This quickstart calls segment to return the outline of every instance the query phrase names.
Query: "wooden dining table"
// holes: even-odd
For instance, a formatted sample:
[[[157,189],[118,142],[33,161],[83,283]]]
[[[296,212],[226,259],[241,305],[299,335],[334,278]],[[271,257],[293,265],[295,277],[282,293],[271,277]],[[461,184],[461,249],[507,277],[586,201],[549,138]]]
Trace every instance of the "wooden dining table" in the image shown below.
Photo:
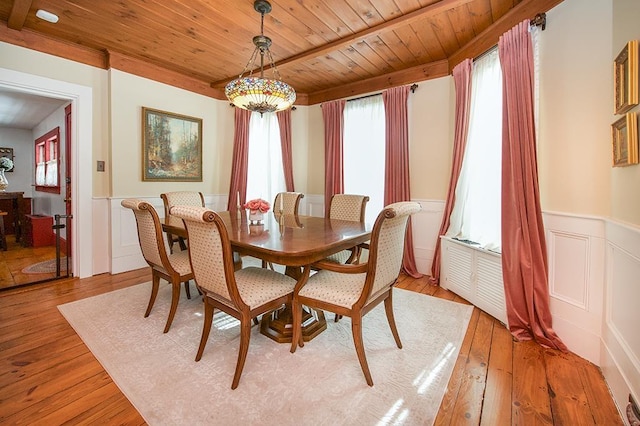
[[[303,267],[310,265],[331,255],[368,241],[371,233],[371,227],[360,222],[299,215],[282,215],[272,212],[265,213],[262,223],[249,222],[246,211],[222,211],[217,213],[224,221],[232,248],[241,255],[250,256],[279,265],[284,265],[286,274],[296,279],[301,277]],[[261,321],[261,333],[278,342],[284,343],[291,342],[292,332],[292,322],[290,305],[264,316]],[[303,319],[303,340],[310,340],[326,329],[326,322],[323,311],[304,310]],[[163,231],[188,240],[188,236],[182,219],[168,215],[163,221]]]

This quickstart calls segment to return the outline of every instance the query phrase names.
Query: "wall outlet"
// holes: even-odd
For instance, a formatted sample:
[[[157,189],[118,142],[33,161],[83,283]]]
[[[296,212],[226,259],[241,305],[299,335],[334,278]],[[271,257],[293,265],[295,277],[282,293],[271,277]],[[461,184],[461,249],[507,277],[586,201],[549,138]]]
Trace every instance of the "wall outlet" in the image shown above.
[[[101,160],[97,161],[97,171],[100,172],[104,172],[105,170],[105,161],[99,161]]]

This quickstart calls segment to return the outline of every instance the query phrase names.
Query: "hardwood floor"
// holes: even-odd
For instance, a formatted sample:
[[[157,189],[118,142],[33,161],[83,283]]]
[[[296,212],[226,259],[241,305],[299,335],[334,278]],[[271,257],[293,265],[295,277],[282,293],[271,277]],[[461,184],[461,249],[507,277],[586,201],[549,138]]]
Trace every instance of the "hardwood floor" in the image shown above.
[[[15,243],[15,235],[7,235],[6,237],[8,250],[4,251],[0,250],[0,290],[43,281],[52,279],[56,276],[55,272],[51,273],[24,273],[22,269],[39,262],[55,259],[55,246],[31,247],[23,247],[21,243]]]
[[[143,425],[145,421],[125,397],[57,309],[57,305],[152,280],[149,268],[115,275],[105,274],[81,280],[73,278],[0,292],[0,424],[112,424]],[[532,342],[514,342],[505,327],[486,313],[475,308],[450,381],[436,420],[435,425],[527,425],[534,424],[577,425],[624,425],[598,367],[573,354],[543,348]],[[468,303],[452,293],[428,284],[426,278],[417,279],[401,276],[399,287],[462,303]]]

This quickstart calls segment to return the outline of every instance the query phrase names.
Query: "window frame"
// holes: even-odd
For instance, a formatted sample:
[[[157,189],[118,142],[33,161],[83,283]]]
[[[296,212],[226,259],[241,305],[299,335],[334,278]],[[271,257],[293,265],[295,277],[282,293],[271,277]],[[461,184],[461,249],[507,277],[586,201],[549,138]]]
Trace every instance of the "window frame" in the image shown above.
[[[34,155],[34,175],[35,189],[36,191],[59,194],[61,190],[60,181],[60,128],[56,127],[42,136],[35,140]],[[48,163],[54,159],[57,163],[56,178],[57,185],[41,185],[37,183],[36,177],[39,155],[44,148],[45,178],[47,174]]]

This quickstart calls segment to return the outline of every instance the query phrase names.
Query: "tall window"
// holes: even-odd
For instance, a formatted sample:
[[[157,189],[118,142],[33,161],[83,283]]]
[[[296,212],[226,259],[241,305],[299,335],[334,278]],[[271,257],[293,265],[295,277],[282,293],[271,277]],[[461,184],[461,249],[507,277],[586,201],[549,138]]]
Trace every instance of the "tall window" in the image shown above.
[[[489,250],[500,251],[501,243],[501,158],[502,136],[502,75],[497,48],[476,60],[473,65],[470,121],[467,142],[460,174],[455,193],[455,204],[451,214],[450,225],[446,235],[452,237],[473,242]]]
[[[275,113],[268,113],[260,114],[253,111],[249,125],[249,144],[247,190],[246,200],[261,198],[272,203],[276,194],[286,190],[282,159],[282,151],[278,121]]]
[[[344,141],[343,145],[344,165],[344,187],[345,193],[365,195],[369,196],[370,200],[367,204],[365,222],[372,224],[384,206],[385,137],[385,121],[384,106],[382,95],[374,96],[347,102],[344,111]]]
[[[60,193],[59,174],[59,128],[55,128],[35,141],[35,163],[36,169],[35,176],[36,190],[45,192]]]

